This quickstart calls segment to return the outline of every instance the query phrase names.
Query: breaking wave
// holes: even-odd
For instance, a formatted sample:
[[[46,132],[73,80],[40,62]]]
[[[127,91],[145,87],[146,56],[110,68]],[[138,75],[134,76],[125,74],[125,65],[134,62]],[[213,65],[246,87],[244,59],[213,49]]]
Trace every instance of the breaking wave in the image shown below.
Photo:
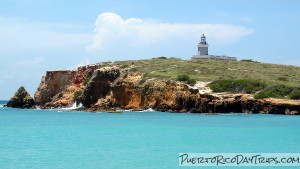
[[[77,105],[76,101],[75,103],[72,103],[74,104],[70,107],[64,108],[61,109],[66,110],[73,110],[78,108],[83,107],[82,103],[81,103]]]

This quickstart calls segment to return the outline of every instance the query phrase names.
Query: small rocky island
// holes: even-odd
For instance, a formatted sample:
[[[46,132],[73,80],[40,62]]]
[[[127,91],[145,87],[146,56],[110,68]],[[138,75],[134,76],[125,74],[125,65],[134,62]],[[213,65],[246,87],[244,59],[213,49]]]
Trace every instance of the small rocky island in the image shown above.
[[[216,73],[210,73],[215,69],[225,69],[232,77],[235,73],[238,75],[248,73],[246,76],[256,76],[254,71],[264,70],[267,66],[272,68],[269,73],[273,75],[273,70],[280,72],[282,70],[295,70],[295,76],[300,70],[298,67],[287,67],[283,65],[276,65],[256,63],[247,63],[239,61],[185,60],[174,58],[169,59],[161,57],[156,59],[133,61],[106,62],[78,67],[78,70],[67,70],[47,71],[35,93],[35,106],[45,109],[52,108],[69,107],[75,103],[84,105],[78,110],[96,112],[109,112],[122,109],[143,110],[151,108],[158,111],[172,112],[209,113],[227,113],[231,112],[242,113],[286,114],[293,115],[300,115],[300,101],[288,99],[262,98],[258,99],[254,98],[254,94],[243,90],[236,92],[213,92],[208,85],[210,82],[202,82],[198,80],[190,79],[183,80],[175,78],[187,70],[194,77],[211,79],[211,76],[218,76],[223,77],[225,71],[220,71],[220,75]],[[19,103],[28,103],[22,108],[27,108],[32,106],[33,100],[26,95],[27,100]],[[10,100],[15,100],[20,97],[14,97]],[[16,93],[24,93],[23,89]],[[205,74],[206,69],[210,72]],[[266,76],[261,78],[269,77],[268,73]],[[188,70],[184,65],[188,65]]]
[[[35,103],[34,100],[29,94],[23,86],[21,86],[15,93],[13,97],[11,98],[7,104],[7,107],[16,108],[33,108]]]

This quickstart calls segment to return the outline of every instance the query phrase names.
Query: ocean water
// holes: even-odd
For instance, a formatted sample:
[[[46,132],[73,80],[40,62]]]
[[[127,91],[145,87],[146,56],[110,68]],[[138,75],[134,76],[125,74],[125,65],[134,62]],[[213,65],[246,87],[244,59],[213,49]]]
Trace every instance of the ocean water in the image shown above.
[[[178,153],[300,153],[300,116],[232,114],[216,115],[209,115],[155,112],[98,113],[78,112],[66,112],[54,110],[25,110],[0,107],[0,169],[12,168],[21,169],[32,168],[36,169],[49,168],[105,168],[118,169],[135,168],[140,169],[144,168],[155,169],[161,168],[165,169],[184,168],[178,166]],[[298,167],[230,167],[243,169],[250,168],[294,168]],[[228,167],[204,167],[209,169],[216,168],[224,169]]]

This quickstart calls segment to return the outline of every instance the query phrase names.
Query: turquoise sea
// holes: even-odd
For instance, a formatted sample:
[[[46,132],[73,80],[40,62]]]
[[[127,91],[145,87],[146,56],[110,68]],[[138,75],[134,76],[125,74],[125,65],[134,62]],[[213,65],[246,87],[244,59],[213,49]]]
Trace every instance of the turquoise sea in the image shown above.
[[[187,113],[143,112],[105,113],[71,112],[65,112],[54,110],[25,110],[0,107],[0,169],[12,168],[21,169],[32,168],[36,169],[51,168],[101,168],[122,169],[137,168],[162,169],[187,168],[178,166],[178,153],[300,153],[300,116],[244,114],[204,115]],[[300,167],[229,167],[234,169],[259,168],[300,168]],[[228,167],[204,167],[208,169],[219,168],[223,169]]]

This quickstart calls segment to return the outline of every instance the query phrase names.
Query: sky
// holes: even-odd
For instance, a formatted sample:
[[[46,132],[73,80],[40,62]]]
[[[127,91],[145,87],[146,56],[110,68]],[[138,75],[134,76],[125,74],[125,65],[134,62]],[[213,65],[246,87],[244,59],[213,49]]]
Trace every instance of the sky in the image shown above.
[[[300,40],[300,0],[253,0],[249,1],[235,0],[185,0],[153,0],[149,1],[131,0],[124,1],[116,0],[103,1],[99,0],[72,1],[54,0],[0,0],[0,100],[6,100],[13,96],[14,92],[22,85],[27,89],[32,96],[37,89],[42,77],[47,70],[59,70],[74,69],[78,66],[107,61],[128,60],[149,59],[161,56],[189,59],[193,55],[197,54],[197,44],[202,33],[206,35],[210,54],[232,56],[240,59],[251,59],[261,62],[300,66],[300,52],[299,48]]]

